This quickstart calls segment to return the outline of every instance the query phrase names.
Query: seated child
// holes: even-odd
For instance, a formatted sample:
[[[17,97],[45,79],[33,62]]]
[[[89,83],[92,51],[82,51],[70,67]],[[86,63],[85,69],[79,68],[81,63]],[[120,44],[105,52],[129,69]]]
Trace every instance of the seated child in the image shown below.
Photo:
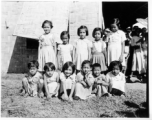
[[[109,84],[107,83],[105,79],[105,75],[103,74],[101,74],[101,65],[97,63],[93,64],[93,70],[92,68],[93,75],[95,79],[95,81],[93,87],[93,93],[97,94],[98,97],[105,96],[110,96],[110,94],[108,92],[108,88]]]
[[[109,84],[109,92],[113,95],[125,96],[125,82],[126,84],[125,75],[120,71],[122,70],[122,66],[120,62],[121,61],[113,61],[110,63],[109,70],[111,72],[107,73],[106,78],[106,80]]]
[[[51,62],[47,62],[49,63],[45,63],[44,70],[45,72],[43,76],[44,76],[44,86],[47,99],[49,99],[54,96],[58,96],[58,91],[60,86],[59,81],[59,75],[56,71],[55,73],[55,65]]]
[[[76,76],[74,72],[75,72],[75,65],[71,62],[67,62],[63,65],[62,72],[60,75],[61,84],[60,93],[62,99],[64,100],[68,100],[73,101],[73,95],[75,87],[75,78]]]
[[[38,66],[39,66],[38,62],[33,60],[34,61],[29,62],[28,65],[29,72],[28,73],[23,79],[22,82],[22,89],[23,87],[21,95],[24,95],[24,97],[30,96],[35,97],[38,95],[39,97],[43,97],[42,89],[43,87],[43,81],[42,76],[38,71]],[[25,95],[24,93],[25,90]]]
[[[92,93],[92,87],[94,83],[94,78],[91,73],[91,64],[89,60],[84,60],[82,63],[81,70],[82,68],[81,72],[78,73],[76,77],[76,84],[75,91],[75,95],[74,99],[76,100],[81,99],[87,99],[93,96],[91,93]]]

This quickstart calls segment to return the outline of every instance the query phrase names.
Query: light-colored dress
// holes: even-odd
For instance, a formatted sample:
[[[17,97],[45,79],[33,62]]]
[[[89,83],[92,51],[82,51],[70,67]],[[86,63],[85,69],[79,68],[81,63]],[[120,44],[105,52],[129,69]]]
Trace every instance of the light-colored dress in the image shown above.
[[[44,71],[44,67],[45,63],[50,62],[52,62],[57,68],[56,63],[56,57],[55,52],[53,48],[55,45],[55,41],[52,34],[51,33],[49,34],[42,34],[44,35],[40,36],[39,41],[38,58],[39,66],[39,71]]]
[[[107,51],[108,53],[108,67],[109,65],[112,61],[119,60],[119,59],[121,55],[122,49],[122,45],[120,44],[126,40],[126,38],[125,33],[123,31],[119,30],[117,32],[110,34],[108,43],[108,47]],[[123,60],[122,65],[125,66],[126,66],[125,60],[123,57]]]
[[[54,93],[57,88],[59,84],[58,85],[57,79],[59,76],[60,75],[56,72],[54,72],[52,76],[53,77],[49,77],[45,74],[44,73],[44,78],[47,82],[48,90],[50,94],[54,94]],[[59,94],[54,95],[56,96]]]
[[[23,81],[27,83],[28,91],[28,93],[29,95],[34,97],[37,96],[38,90],[38,85],[39,81],[41,83],[43,83],[43,81],[41,73],[37,72],[34,76],[31,76],[29,72],[25,77],[24,79],[23,77]]]
[[[75,62],[76,68],[77,70],[81,70],[81,65],[84,60],[90,60],[89,55],[90,54],[89,51],[91,51],[92,43],[92,42],[87,39],[82,39],[84,40],[78,39],[75,44],[76,51],[75,58]]]
[[[118,72],[120,73],[116,76],[111,73],[113,72],[109,72],[109,74],[108,72],[106,76],[106,80],[109,84],[110,89],[109,87],[110,90],[113,88],[117,89],[123,92],[125,92],[125,82],[126,84],[125,76],[122,72]]]
[[[63,93],[63,83],[62,85],[63,81],[65,84],[66,90],[71,89],[72,89],[72,85],[75,84],[75,80],[76,76],[77,75],[73,74],[70,76],[66,78],[65,74],[63,73],[60,74],[61,85],[60,89],[60,93]]]
[[[94,64],[95,63],[99,63],[101,66],[101,71],[106,71],[107,70],[105,58],[105,54],[103,52],[107,51],[106,50],[106,43],[104,41],[100,40],[101,41],[93,41],[92,45],[93,47],[92,48],[93,50],[91,51],[93,51],[91,63]]]
[[[132,71],[137,71],[140,73],[138,74],[145,73],[146,69],[145,71],[144,57],[143,52],[141,48],[141,43],[135,43],[140,40],[138,39],[142,39],[141,38],[137,36],[133,36],[131,42],[131,46],[139,45],[139,47],[135,48],[134,49],[133,55],[133,59],[132,63],[133,61],[132,67]]]
[[[97,94],[99,86],[101,86],[101,91],[99,91],[101,94],[101,96],[107,93],[108,93],[108,86],[100,85],[96,85],[98,86],[93,86],[93,91],[96,91]],[[96,80],[93,82],[97,83],[97,81],[100,81],[107,82],[104,74],[100,74],[100,76],[93,78]]]
[[[65,44],[67,45],[60,44],[58,47],[59,52],[60,50],[61,56],[60,60],[58,60],[58,65],[60,69],[61,69],[66,62],[71,61],[72,63],[72,58],[71,53],[73,53],[73,46],[70,44]]]
[[[94,82],[94,78],[91,73],[87,74],[88,75],[83,75],[83,73],[81,72],[79,72],[76,77],[76,83],[75,92],[75,96],[77,96],[81,99],[87,99],[93,96],[91,93],[92,93],[92,87]],[[88,81],[89,81],[93,84],[91,86],[86,88],[80,83],[81,81],[87,82]]]

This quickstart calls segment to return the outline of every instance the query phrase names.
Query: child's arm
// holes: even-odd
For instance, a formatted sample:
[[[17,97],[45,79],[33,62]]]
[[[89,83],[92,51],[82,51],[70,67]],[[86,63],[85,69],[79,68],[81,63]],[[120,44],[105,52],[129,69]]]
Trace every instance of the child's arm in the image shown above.
[[[91,87],[93,85],[94,81],[94,77],[92,75],[88,75],[90,76],[86,77],[86,83],[88,87]]]
[[[63,72],[62,74],[61,72],[60,77],[61,83],[63,86],[63,91],[65,96],[64,97],[67,101],[68,99],[68,97],[66,87],[66,79]]]
[[[59,90],[60,86],[59,79],[59,74],[57,73],[56,81],[58,84],[57,88],[56,88],[54,93],[57,94]]]
[[[44,76],[44,86],[47,98],[51,97],[49,95],[49,93],[47,83],[46,79],[45,78]]]

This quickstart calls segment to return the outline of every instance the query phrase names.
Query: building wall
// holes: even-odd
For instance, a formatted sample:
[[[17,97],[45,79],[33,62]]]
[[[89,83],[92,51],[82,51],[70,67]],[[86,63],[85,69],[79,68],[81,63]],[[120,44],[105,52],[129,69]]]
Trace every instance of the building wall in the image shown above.
[[[1,38],[1,72],[2,76],[6,74],[7,73],[23,73],[27,72],[27,62],[34,59],[37,59],[38,50],[36,49],[27,49],[26,42],[27,44],[27,39],[25,38],[13,36],[13,33],[18,19],[23,6],[23,2],[1,2],[2,4],[2,11],[1,15],[2,19],[1,24],[1,29],[2,33]]]

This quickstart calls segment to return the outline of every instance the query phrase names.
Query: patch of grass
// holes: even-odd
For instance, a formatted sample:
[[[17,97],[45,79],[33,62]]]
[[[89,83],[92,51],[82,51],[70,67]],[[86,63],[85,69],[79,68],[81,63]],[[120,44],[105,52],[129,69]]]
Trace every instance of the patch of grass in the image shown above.
[[[28,97],[26,98],[19,96],[18,92],[21,87],[21,81],[22,74],[19,79],[19,77],[16,78],[18,79],[13,78],[14,80],[10,79],[11,75],[7,80],[2,79],[3,84],[2,89],[2,100],[1,109],[2,117],[20,117],[49,118],[67,117],[74,118],[92,118],[99,117],[106,118],[129,117],[133,118],[140,117],[148,117],[148,112],[146,100],[146,91],[141,89],[130,89],[129,87],[132,85],[129,85],[127,92],[127,94],[126,98],[122,98],[118,96],[110,97],[106,97],[96,98],[98,97],[91,98],[85,101],[81,100],[70,102],[63,101],[57,98],[52,98],[52,99],[48,101],[43,98],[44,99]],[[136,84],[131,84],[134,85],[132,88],[136,87]]]

